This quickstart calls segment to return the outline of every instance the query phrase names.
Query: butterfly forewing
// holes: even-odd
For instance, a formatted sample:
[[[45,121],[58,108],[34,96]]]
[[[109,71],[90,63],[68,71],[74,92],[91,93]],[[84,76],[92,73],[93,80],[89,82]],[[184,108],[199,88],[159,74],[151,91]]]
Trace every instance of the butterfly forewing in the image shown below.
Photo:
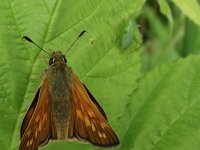
[[[32,103],[27,112],[23,120],[21,127],[20,133],[20,137],[21,139],[26,129],[27,128],[33,114],[35,110],[36,106],[37,105],[40,91],[40,89],[39,87],[36,93]]]
[[[41,86],[40,91],[43,91],[38,93],[36,93],[35,100],[30,107],[23,121],[21,129],[21,142],[19,148],[19,150],[37,150],[40,145],[44,145],[49,139],[52,135],[51,132],[51,128],[50,124],[51,120],[50,103],[50,96],[48,90],[47,77],[45,77]],[[38,96],[38,101],[37,99]]]
[[[71,116],[71,120],[69,126],[68,138],[76,138],[79,140],[83,141],[87,141],[95,145],[103,147],[108,147],[115,146],[119,144],[119,142],[118,138],[113,130],[108,123],[104,112],[103,109],[98,107],[98,105],[93,102],[90,98],[86,90],[83,85],[78,78],[74,75],[72,76],[73,80],[73,85],[71,90],[72,96],[71,100],[73,105],[73,111]]]

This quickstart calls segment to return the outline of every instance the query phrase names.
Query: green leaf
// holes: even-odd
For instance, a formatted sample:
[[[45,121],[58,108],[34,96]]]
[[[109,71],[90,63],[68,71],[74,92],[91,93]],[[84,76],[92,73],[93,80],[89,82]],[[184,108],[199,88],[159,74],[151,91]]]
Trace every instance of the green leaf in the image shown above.
[[[200,150],[200,114],[200,93],[199,95],[200,87],[200,57],[191,56],[186,59],[181,59],[167,65],[157,68],[151,72],[146,74],[140,81],[138,90],[132,94],[132,99],[127,107],[127,116],[131,121],[128,127],[126,135],[122,142],[122,146],[124,149],[143,150],[191,150]]]
[[[185,33],[184,33],[185,35],[183,39],[182,45],[181,52],[184,57],[192,53],[193,54],[198,54],[200,53],[199,49],[200,45],[200,30],[199,26],[198,26],[188,19],[185,22]]]
[[[173,20],[172,13],[167,1],[165,0],[159,0],[157,1],[160,7],[161,13],[166,16],[168,20],[170,23],[171,24],[173,24]]]
[[[200,20],[199,16],[200,12],[200,7],[198,1],[194,0],[172,0],[176,5],[176,6],[180,8],[183,13],[198,25],[200,26]]]
[[[137,86],[136,80],[140,77],[140,61],[138,53],[134,53],[128,56],[124,56],[121,52],[119,45],[121,37],[120,33],[124,30],[123,22],[127,22],[130,16],[136,17],[145,1],[137,0],[121,0],[117,1],[113,0],[107,1],[96,0],[92,1],[64,0],[46,0],[42,1],[38,0],[31,1],[19,0],[13,1],[2,1],[0,7],[0,50],[1,54],[0,69],[0,119],[0,147],[4,150],[17,150],[20,141],[19,136],[20,126],[23,118],[42,79],[44,72],[47,67],[46,61],[48,61],[48,56],[33,45],[21,39],[24,35],[28,36],[39,45],[47,51],[58,50],[62,50],[64,54],[71,43],[82,30],[86,30],[88,34],[81,38],[75,46],[67,53],[68,65],[72,67],[75,73],[85,84],[104,109],[107,114],[110,123],[118,135],[121,140],[124,137],[126,132],[121,125],[119,118],[123,115],[130,97],[129,96]],[[82,144],[75,142],[65,142],[51,142],[44,148],[45,150],[62,149],[97,149],[93,146],[88,144]],[[126,126],[130,123],[127,120]]]

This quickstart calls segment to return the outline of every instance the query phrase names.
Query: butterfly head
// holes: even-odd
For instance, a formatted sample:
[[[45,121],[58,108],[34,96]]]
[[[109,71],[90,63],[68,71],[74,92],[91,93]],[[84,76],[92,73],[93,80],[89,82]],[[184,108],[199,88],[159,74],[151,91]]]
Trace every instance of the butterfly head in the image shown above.
[[[54,51],[51,56],[49,60],[49,65],[53,65],[54,63],[59,61],[67,63],[67,60],[64,55],[63,55],[61,51]]]

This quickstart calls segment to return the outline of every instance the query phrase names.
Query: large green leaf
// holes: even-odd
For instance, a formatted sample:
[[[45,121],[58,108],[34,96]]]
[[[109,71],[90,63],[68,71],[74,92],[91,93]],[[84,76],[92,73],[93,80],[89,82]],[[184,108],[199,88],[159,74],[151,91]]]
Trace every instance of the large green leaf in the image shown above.
[[[79,77],[87,86],[105,110],[108,116],[110,123],[117,133],[120,139],[123,139],[127,131],[123,129],[131,122],[120,122],[120,117],[125,115],[126,106],[130,98],[129,96],[136,87],[136,81],[140,75],[139,70],[140,66],[140,62],[138,53],[133,53],[128,56],[121,52],[120,48],[120,44],[123,32],[129,19],[129,16],[134,17],[138,14],[144,2],[140,0],[117,0],[119,1],[111,0],[107,1],[97,0],[91,1],[87,0],[83,1],[73,0],[46,0],[42,1],[38,0],[30,1],[20,0],[1,1],[0,10],[0,50],[1,54],[0,69],[0,119],[0,149],[5,150],[17,150],[19,143],[19,131],[22,120],[38,86],[44,71],[47,66],[45,62],[48,58],[45,53],[41,52],[34,46],[21,39],[22,35],[27,35],[47,51],[54,50],[66,50],[78,34],[83,30],[87,30],[88,34],[84,37],[67,53],[68,63]],[[81,144],[74,142],[54,142],[43,148],[48,150],[52,149],[94,149],[94,146]]]
[[[127,113],[131,122],[128,127],[126,135],[122,142],[122,146],[124,149],[143,150],[200,150],[200,78],[200,57],[191,56],[184,60],[180,60],[167,65],[160,67],[145,75],[145,77],[141,79],[138,90],[132,94],[132,100],[127,107]]]

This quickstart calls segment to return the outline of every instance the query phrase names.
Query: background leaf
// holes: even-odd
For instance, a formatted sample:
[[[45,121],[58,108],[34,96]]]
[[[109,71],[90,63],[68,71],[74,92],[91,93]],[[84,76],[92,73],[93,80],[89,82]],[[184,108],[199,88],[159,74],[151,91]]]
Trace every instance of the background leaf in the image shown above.
[[[121,122],[120,117],[125,115],[124,111],[130,100],[129,96],[137,86],[136,81],[140,75],[140,61],[138,52],[125,56],[121,51],[119,46],[121,41],[123,31],[130,16],[136,17],[145,1],[138,0],[134,1],[130,0],[108,1],[94,0],[96,1],[49,0],[39,1],[11,0],[9,1],[2,1],[0,7],[0,51],[2,55],[0,63],[0,100],[1,104],[0,109],[0,136],[0,147],[4,150],[17,150],[19,143],[19,131],[22,120],[40,82],[44,71],[47,66],[45,63],[49,58],[44,53],[40,53],[36,47],[20,38],[25,35],[28,36],[39,45],[48,51],[57,50],[62,50],[64,54],[66,50],[75,38],[83,29],[89,33],[81,39],[67,54],[68,64],[72,67],[74,71],[87,86],[105,110],[112,126],[122,140],[126,133],[123,126],[127,126],[129,122]],[[53,142],[44,148],[47,150],[60,149],[97,149],[93,146],[80,144],[75,142]]]
[[[185,1],[181,0],[172,0],[176,5],[176,6],[180,8],[182,12],[186,15],[193,21],[198,25],[200,25],[200,19],[198,14],[200,13],[200,8],[199,4],[197,0],[183,0]]]
[[[160,10],[162,14],[166,16],[170,23],[173,24],[173,19],[171,10],[170,6],[169,6],[167,1],[165,0],[159,0],[157,1],[160,7]]]
[[[184,57],[187,56],[192,53],[193,54],[199,54],[200,52],[200,28],[196,25],[192,23],[192,22],[188,20],[190,19],[186,19],[185,24],[185,35],[182,42],[181,52]]]

